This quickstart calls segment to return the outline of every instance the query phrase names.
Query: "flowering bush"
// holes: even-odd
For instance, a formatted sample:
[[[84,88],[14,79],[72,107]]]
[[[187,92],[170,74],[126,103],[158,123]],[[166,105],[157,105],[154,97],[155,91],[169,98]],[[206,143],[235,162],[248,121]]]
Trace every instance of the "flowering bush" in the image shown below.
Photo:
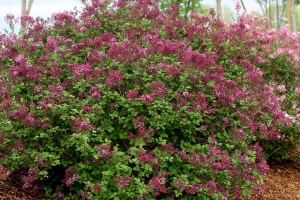
[[[288,92],[287,97],[296,101],[299,90],[293,83],[297,70],[293,68],[296,52],[291,53],[289,57],[270,57],[278,45],[275,33],[256,27],[258,19],[242,16],[237,23],[226,25],[214,18],[214,12],[209,16],[200,17],[192,12],[188,22],[178,17],[178,8],[175,4],[164,12],[160,12],[156,3],[151,0],[124,1],[120,0],[114,2],[93,0],[89,3],[84,1],[85,6],[82,11],[57,13],[47,20],[22,16],[21,23],[27,23],[28,29],[19,39],[14,33],[0,35],[0,56],[1,78],[0,82],[1,104],[1,151],[5,154],[0,163],[9,171],[26,170],[27,174],[21,177],[24,189],[42,185],[48,196],[60,199],[177,199],[230,199],[234,196],[249,197],[253,189],[263,193],[262,175],[268,171],[268,166],[263,156],[263,148],[259,145],[259,141],[271,151],[279,144],[286,144],[297,131],[297,119],[293,117],[298,104],[290,112],[289,101],[285,105],[282,95]],[[285,65],[286,69],[273,69],[274,62],[278,66]],[[291,129],[294,133],[285,135],[283,131]],[[279,81],[289,73],[285,83]]]

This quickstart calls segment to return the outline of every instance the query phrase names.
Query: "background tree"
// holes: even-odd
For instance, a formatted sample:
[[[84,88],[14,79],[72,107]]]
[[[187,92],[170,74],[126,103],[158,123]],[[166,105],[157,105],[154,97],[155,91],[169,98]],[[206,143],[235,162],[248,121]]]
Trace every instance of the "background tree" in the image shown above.
[[[163,10],[167,9],[169,6],[175,3],[178,3],[180,6],[180,10],[179,14],[185,18],[186,19],[187,19],[190,12],[192,11],[197,13],[202,14],[205,12],[201,3],[202,0],[158,0],[160,9]]]
[[[27,4],[27,0],[21,0],[22,5],[21,10],[21,16],[26,13],[29,15],[30,13],[31,8],[34,0],[29,0],[28,5]],[[26,28],[26,24],[21,24],[21,26],[20,33],[24,32]]]
[[[224,4],[222,8],[223,8],[222,12],[223,10],[223,20],[225,23],[229,23],[233,22],[234,16],[234,12],[230,6],[225,5]]]
[[[278,31],[280,28],[286,24],[290,24],[289,29],[292,31],[297,31],[297,24],[296,9],[296,5],[300,5],[300,0],[276,0],[276,4],[273,4],[274,0],[256,0],[256,1],[260,6],[264,16],[267,16],[270,20],[270,26],[272,27],[276,27]]]
[[[287,10],[286,8],[287,14],[288,23],[290,26],[290,30],[294,32],[297,30],[296,24],[295,9],[295,0],[288,0],[286,1],[287,5]]]
[[[240,1],[242,5],[244,10],[247,11],[244,3],[243,0]]]
[[[216,4],[217,18],[221,20],[222,20],[222,9],[221,0],[216,0]]]

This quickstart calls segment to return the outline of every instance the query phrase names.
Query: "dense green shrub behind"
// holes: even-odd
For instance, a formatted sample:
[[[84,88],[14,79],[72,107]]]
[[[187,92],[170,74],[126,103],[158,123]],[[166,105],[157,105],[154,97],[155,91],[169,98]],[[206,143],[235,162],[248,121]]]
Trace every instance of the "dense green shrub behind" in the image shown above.
[[[282,130],[292,130],[291,136],[298,134],[296,122],[287,106],[281,106],[280,93],[275,91],[280,81],[276,74],[280,72],[268,68],[272,62],[284,64],[290,69],[295,58],[291,56],[289,60],[277,61],[268,57],[277,42],[268,31],[254,27],[260,21],[253,16],[241,17],[238,23],[226,25],[214,18],[213,12],[208,16],[200,17],[192,13],[189,23],[178,17],[178,7],[174,5],[164,12],[159,11],[155,2],[150,1],[122,2],[102,2],[95,0],[85,6],[82,12],[67,12],[55,14],[47,21],[26,16],[21,17],[28,24],[28,32],[18,38],[13,34],[0,35],[1,98],[1,150],[5,155],[1,161],[3,171],[25,170],[27,174],[21,177],[25,188],[36,188],[42,185],[49,197],[69,199],[230,199],[234,196],[249,196],[252,190],[263,192],[261,175],[269,170],[258,140],[264,143],[271,153],[280,140],[284,146],[288,137],[282,138]],[[296,102],[298,93],[293,86],[287,86],[290,92],[289,97]],[[269,46],[270,52],[260,47],[263,43]],[[288,151],[293,148],[280,148]],[[13,20],[11,15],[7,20]]]

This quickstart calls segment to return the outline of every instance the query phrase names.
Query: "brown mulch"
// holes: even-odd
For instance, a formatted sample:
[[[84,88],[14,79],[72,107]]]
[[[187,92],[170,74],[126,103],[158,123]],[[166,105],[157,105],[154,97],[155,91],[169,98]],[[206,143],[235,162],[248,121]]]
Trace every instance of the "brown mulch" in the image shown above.
[[[251,200],[300,200],[300,161],[296,162],[290,163],[285,163],[271,162],[269,163],[270,167],[270,171],[264,176],[265,189],[265,193],[262,195],[255,195]]]
[[[5,184],[0,184],[0,200],[49,200],[41,193],[36,193],[32,191],[28,191],[24,190],[19,186],[14,185],[8,182],[3,183]]]
[[[265,191],[264,195],[254,194],[251,200],[300,200],[300,162],[286,163],[270,162],[270,171],[266,174],[264,178],[265,186]],[[32,191],[26,191],[21,188],[20,185],[13,184],[8,182],[3,183],[5,184],[0,184],[0,200],[47,200],[42,193],[35,193]]]

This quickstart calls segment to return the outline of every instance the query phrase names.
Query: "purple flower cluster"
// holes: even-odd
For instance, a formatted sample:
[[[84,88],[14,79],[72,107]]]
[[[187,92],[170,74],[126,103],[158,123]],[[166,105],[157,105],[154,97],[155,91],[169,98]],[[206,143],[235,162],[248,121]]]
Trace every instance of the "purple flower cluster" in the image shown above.
[[[118,176],[113,179],[115,183],[116,183],[118,187],[125,188],[129,186],[130,182],[130,178],[127,174],[125,177],[118,177]]]
[[[74,182],[78,180],[79,176],[79,175],[80,174],[76,173],[75,168],[74,166],[70,166],[67,170],[66,168],[65,177],[62,181],[67,187],[69,187],[74,184]]]

